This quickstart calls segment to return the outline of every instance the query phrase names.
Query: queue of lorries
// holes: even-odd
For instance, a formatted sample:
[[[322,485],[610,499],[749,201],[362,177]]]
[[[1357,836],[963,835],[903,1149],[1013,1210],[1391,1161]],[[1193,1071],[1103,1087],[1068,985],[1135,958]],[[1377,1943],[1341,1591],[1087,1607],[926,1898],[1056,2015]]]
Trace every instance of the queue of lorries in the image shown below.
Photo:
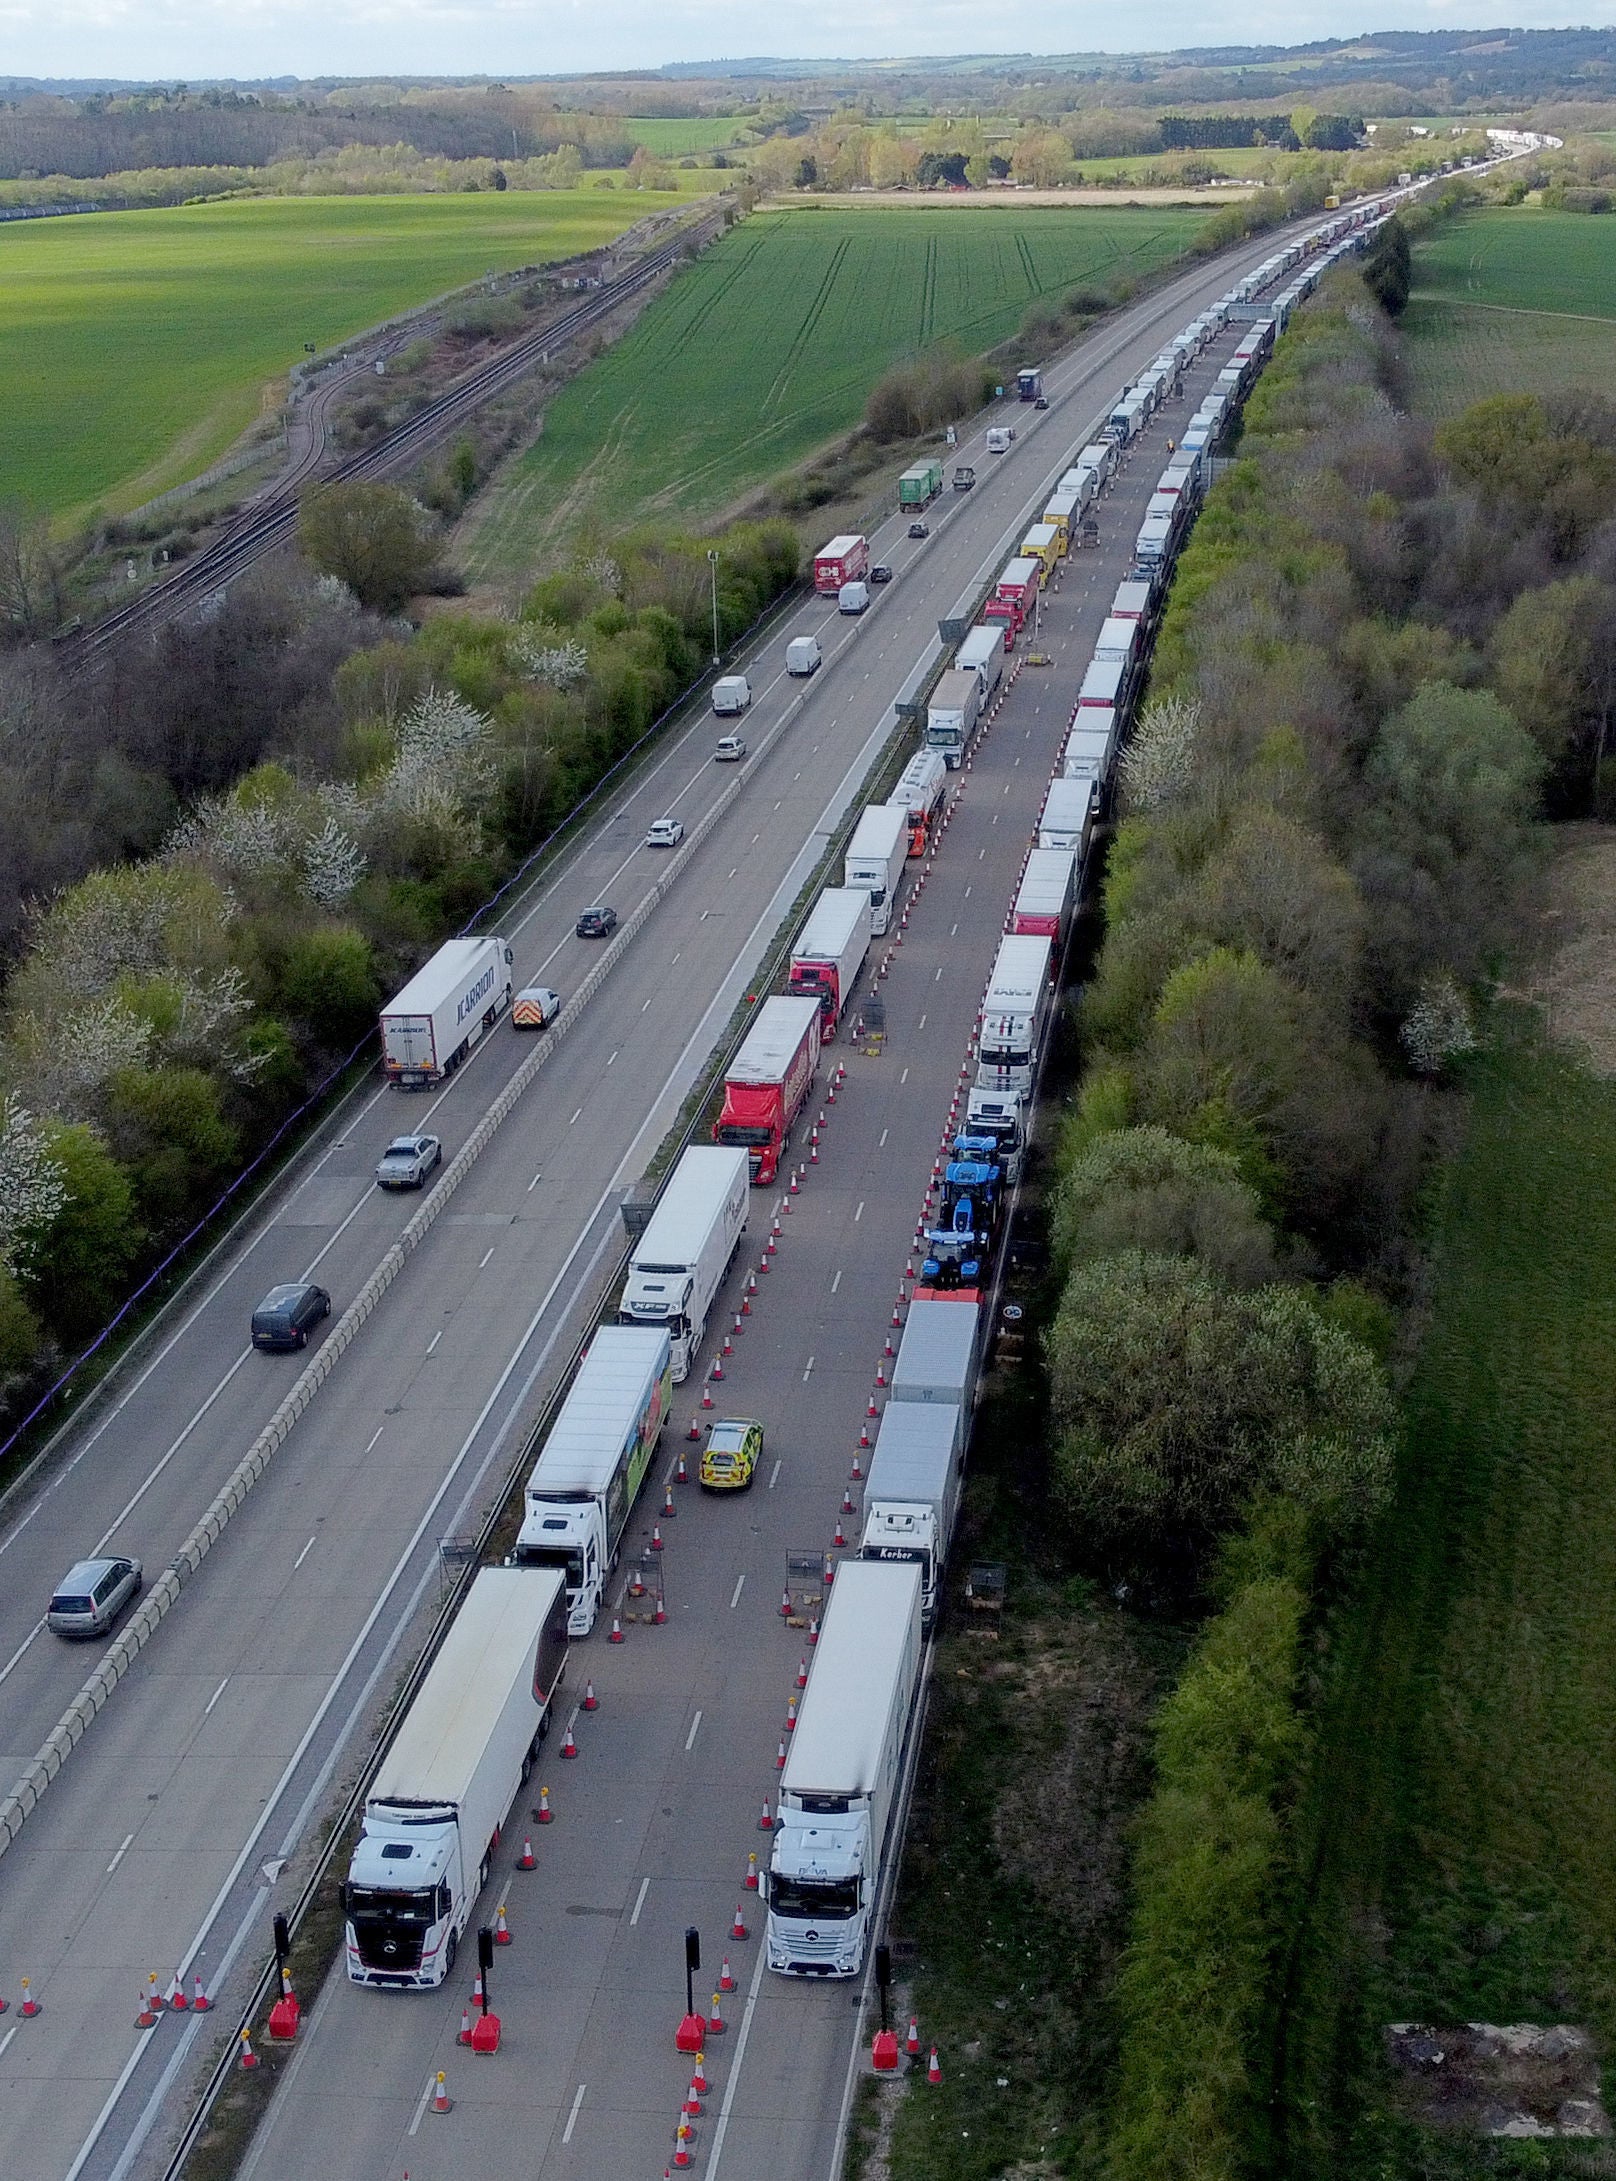
[[[783,1772],[763,1891],[769,1968],[795,1976],[855,1976],[871,1940],[962,1482],[992,1287],[1091,841],[1146,666],[1154,614],[1203,492],[1204,464],[1262,367],[1293,306],[1389,209],[1385,201],[1347,213],[1277,253],[1175,339],[1111,409],[1106,432],[1067,466],[932,693],[920,746],[889,801],[861,812],[845,853],[841,884],[821,893],[790,952],[784,990],[765,999],[728,1069],[713,1141],[684,1151],[633,1247],[614,1321],[598,1329],[536,1454],[510,1564],[482,1571],[378,1770],[346,1890],[347,1967],[354,1981],[388,1988],[441,1983],[474,1912],[496,1842],[545,1730],[569,1644],[590,1634],[669,1409],[672,1386],[690,1372],[745,1230],[751,1188],[774,1182],[814,1084],[823,1047],[846,1023],[872,939],[890,928],[908,859],[924,854],[943,809],[947,773],[963,763],[1048,576],[1080,541],[1120,457],[1228,320],[1289,274],[1288,284],[1253,322],[1170,462],[1084,676],[987,983],[963,1128],[950,1147],[871,1460],[857,1554],[837,1568]],[[394,1081],[433,1080],[458,1062],[510,1001],[510,949],[495,939],[452,943],[383,1012],[384,1063]],[[723,1489],[751,1482],[765,1427],[726,1418],[721,1460],[702,1480]],[[815,559],[815,587],[839,592],[868,571],[867,541],[841,536]],[[912,501],[942,489],[939,465],[908,482]],[[1022,375],[1022,399],[1043,396],[1037,372]]]

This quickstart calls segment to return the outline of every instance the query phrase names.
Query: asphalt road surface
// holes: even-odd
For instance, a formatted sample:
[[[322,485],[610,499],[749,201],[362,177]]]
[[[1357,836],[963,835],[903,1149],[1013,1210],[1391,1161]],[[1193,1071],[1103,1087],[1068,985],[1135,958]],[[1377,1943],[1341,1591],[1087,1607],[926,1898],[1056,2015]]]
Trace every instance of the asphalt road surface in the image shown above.
[[[243,1988],[333,1793],[351,1775],[438,1589],[437,1540],[471,1529],[617,1255],[617,1200],[660,1140],[779,923],[888,736],[892,699],[955,601],[1013,545],[1029,507],[1127,376],[1272,242],[1185,277],[1123,316],[1050,373],[1051,410],[1020,410],[1009,457],[962,445],[982,482],[937,506],[931,539],[913,546],[893,522],[871,544],[899,573],[861,623],[805,603],[754,661],[746,784],[487,1151],[0,1864],[0,1990],[29,1974],[44,2015],[0,2021],[0,2171],[13,2181],[150,2172],[183,2115],[214,2021],[171,2017],[145,2036],[132,2023],[147,1974],[198,1973],[225,2000]],[[697,1921],[716,1957],[750,1849],[798,1654],[773,1615],[784,1548],[828,1541],[930,1158],[1074,689],[1174,426],[1217,368],[1210,358],[1143,443],[1101,512],[1102,547],[1070,563],[1039,640],[1059,665],[1024,671],[978,759],[886,988],[891,1033],[881,1060],[854,1062],[727,1395],[770,1427],[765,1476],[743,1501],[684,1506],[667,1554],[672,1620],[615,1651],[596,1637],[575,1652],[574,1683],[593,1672],[604,1709],[581,1723],[582,1761],[552,1768],[559,1818],[510,1907],[519,1942],[498,1957],[508,2054],[473,2071],[452,2045],[463,1988],[408,2001],[332,1988],[272,2121],[265,2174],[517,2174],[662,2171],[684,2082],[670,2046],[683,1924]],[[311,1272],[343,1306],[415,1207],[377,1193],[368,1174],[393,1132],[428,1126],[454,1151],[531,1048],[503,1023],[442,1094],[358,1097],[187,1297],[0,1532],[0,1758],[15,1777],[77,1690],[96,1655],[41,1634],[37,1616],[58,1573],[103,1542],[162,1567],[285,1392],[299,1366],[246,1348],[247,1314],[273,1280]],[[857,1995],[759,1978],[757,1938],[735,1951],[743,1986],[702,2134],[704,2171],[829,2173]],[[626,917],[666,868],[640,841],[652,816],[698,820],[735,776],[710,762],[716,724],[697,715],[509,925],[518,978],[575,988],[596,955],[570,931],[578,907],[604,897]],[[828,663],[806,687],[783,679],[785,637],[817,629]],[[447,2044],[458,2111],[415,2120],[422,2087]]]

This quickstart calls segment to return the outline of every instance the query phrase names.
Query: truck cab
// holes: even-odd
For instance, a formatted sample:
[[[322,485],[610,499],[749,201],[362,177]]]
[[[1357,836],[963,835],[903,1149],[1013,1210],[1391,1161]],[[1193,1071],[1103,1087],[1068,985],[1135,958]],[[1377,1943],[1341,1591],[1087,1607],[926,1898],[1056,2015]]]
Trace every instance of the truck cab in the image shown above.
[[[453,1809],[444,1808],[380,1822],[368,1817],[352,1860],[344,1897],[350,1948],[364,1968],[366,1982],[433,1987],[452,1972],[459,1937],[487,1874],[486,1860],[469,1893],[461,1866],[459,1829]]]
[[[589,1635],[600,1610],[607,1573],[603,1536],[596,1502],[530,1502],[511,1558],[516,1566],[557,1568],[565,1576],[568,1636],[581,1638]]]

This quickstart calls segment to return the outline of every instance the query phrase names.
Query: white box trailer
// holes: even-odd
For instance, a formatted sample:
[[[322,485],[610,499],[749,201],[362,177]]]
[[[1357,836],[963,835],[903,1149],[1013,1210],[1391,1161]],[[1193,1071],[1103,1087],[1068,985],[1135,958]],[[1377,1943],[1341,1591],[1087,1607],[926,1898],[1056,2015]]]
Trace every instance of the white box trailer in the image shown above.
[[[973,1411],[980,1354],[981,1305],[971,1300],[920,1299],[910,1303],[897,1358],[892,1368],[889,1404],[906,1402],[955,1405],[964,1417],[966,1430]]]
[[[1041,849],[1062,849],[1072,851],[1081,862],[1086,856],[1093,815],[1093,799],[1085,783],[1067,778],[1063,776],[1050,782],[1038,823],[1037,846]]]
[[[496,1842],[536,1754],[568,1658],[565,1582],[558,1570],[485,1569],[478,1573],[377,1771],[343,1890],[346,1968],[350,1981],[384,1990],[437,1987],[452,1972],[459,1945],[489,1875]]]
[[[958,665],[941,675],[927,703],[926,748],[939,755],[949,770],[960,768],[976,732],[984,702],[983,683],[980,672]],[[997,627],[991,631],[1001,672],[1003,655],[1003,630]]]
[[[1138,657],[1141,637],[1141,624],[1137,618],[1108,617],[1101,627],[1092,656],[1097,661],[1120,661],[1131,667]]]
[[[965,1459],[966,1413],[959,1405],[897,1401],[884,1410],[865,1488],[865,1523],[859,1550],[862,1561],[919,1565],[922,1572],[922,1623],[928,1628],[935,1618],[940,1584],[957,1515]]]
[[[1003,628],[996,625],[978,624],[971,629],[958,648],[953,670],[976,673],[980,681],[984,706],[993,697],[1003,678],[1005,656]]]
[[[683,1152],[630,1256],[627,1280],[618,1306],[618,1324],[666,1329],[670,1341],[672,1382],[681,1383],[688,1375],[705,1333],[708,1316],[745,1230],[750,1191],[747,1151],[739,1147],[692,1145]]]
[[[984,1001],[982,1030],[979,1038],[977,1082],[984,1088],[1031,1087],[1036,1077],[1050,1001],[1051,946],[1047,938],[1010,935],[1001,940]]]
[[[1011,914],[1011,931],[1014,935],[1047,937],[1058,951],[1064,942],[1076,896],[1081,857],[1075,850],[1039,848],[1031,851],[1017,891]]]
[[[1095,659],[1090,662],[1079,690],[1078,703],[1078,723],[1082,723],[1082,713],[1089,709],[1103,709],[1119,712],[1124,708],[1131,679],[1131,670],[1127,662],[1116,659]]]
[[[872,1925],[922,1667],[922,1569],[916,1564],[885,1564],[849,1559],[838,1570],[781,1782],[777,1828],[763,1887],[767,1903],[766,1960],[774,1972],[805,1977],[853,1977],[862,1969]]]
[[[1148,578],[1128,578],[1118,585],[1110,610],[1109,619],[1122,619],[1142,622],[1148,619],[1152,608],[1155,586]]]
[[[864,810],[844,858],[844,886],[865,888],[870,895],[873,935],[885,934],[892,922],[898,889],[908,852],[909,832],[907,810],[892,805],[869,805]]]
[[[380,1024],[384,1074],[400,1088],[428,1087],[441,1081],[456,1069],[512,999],[512,950],[502,938],[491,936],[448,940],[381,1011]]]
[[[560,1567],[566,1577],[569,1634],[583,1638],[592,1627],[633,1506],[651,1463],[671,1402],[671,1341],[666,1328],[607,1326],[596,1332],[527,1481],[523,1517],[512,1560],[518,1566]]]
[[[1097,810],[1109,787],[1115,750],[1115,713],[1095,708],[1078,714],[1079,724],[1072,729],[1063,750],[1062,777],[1069,782],[1080,782],[1088,788],[1092,807]]]
[[[873,913],[869,893],[864,887],[826,889],[815,904],[802,933],[791,950],[787,989],[793,994],[817,996],[822,1011],[821,1045],[834,1037],[836,1024],[850,1001],[871,942]]]

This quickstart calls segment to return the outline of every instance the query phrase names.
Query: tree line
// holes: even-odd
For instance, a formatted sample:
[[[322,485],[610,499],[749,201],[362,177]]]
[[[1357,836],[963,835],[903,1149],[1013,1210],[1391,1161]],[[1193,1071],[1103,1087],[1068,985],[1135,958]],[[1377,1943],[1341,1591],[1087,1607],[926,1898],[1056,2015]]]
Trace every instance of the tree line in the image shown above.
[[[275,1127],[367,1037],[379,1004],[443,938],[462,926],[705,669],[712,641],[709,547],[717,550],[720,639],[734,640],[798,574],[798,540],[785,524],[737,526],[708,540],[640,533],[602,541],[530,592],[514,618],[445,611],[414,629],[399,608],[431,575],[441,542],[421,508],[393,487],[321,489],[303,508],[302,554],[113,653],[104,673],[69,686],[42,649],[17,650],[0,662],[0,921],[11,967],[0,1015],[0,1391],[14,1410],[28,1389],[88,1337],[209,1206]]]
[[[1250,402],[1238,460],[1214,490],[1178,569],[1152,664],[1152,694],[1121,767],[1120,812],[1104,878],[1104,940],[1076,1013],[1084,1070],[1057,1149],[1052,1230],[1061,1296],[1048,1336],[1050,1500],[1076,1563],[1161,1605],[1205,1614],[1186,1669],[1154,1726],[1156,1779],[1137,1834],[1132,1921],[1116,1990],[1117,2084],[1100,2160],[1110,2181],[1233,2177],[1261,2167],[1268,2115],[1261,2050],[1289,1877],[1287,1815],[1306,1761],[1324,1605],[1365,1544],[1394,1477],[1399,1427],[1386,1366],[1400,1312],[1417,1288],[1419,1195],[1448,1131],[1495,978],[1534,904],[1549,815],[1609,813],[1605,759],[1616,698],[1616,407],[1603,392],[1483,401],[1435,430],[1401,411],[1397,337],[1378,298],[1407,247],[1390,238],[1373,286],[1346,272],[1299,313]]]

